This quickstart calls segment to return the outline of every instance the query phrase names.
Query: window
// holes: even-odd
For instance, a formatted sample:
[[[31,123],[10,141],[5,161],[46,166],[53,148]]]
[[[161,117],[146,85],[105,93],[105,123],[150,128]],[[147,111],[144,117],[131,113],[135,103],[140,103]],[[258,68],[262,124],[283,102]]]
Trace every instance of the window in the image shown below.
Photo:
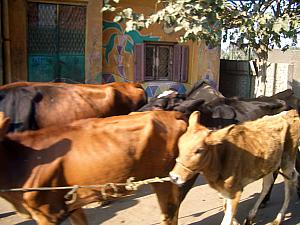
[[[141,82],[148,81],[166,81],[187,82],[188,66],[188,48],[187,46],[170,43],[155,42],[149,43],[136,44],[134,49],[135,67],[135,81]]]
[[[76,82],[84,83],[84,72],[85,68],[84,64],[85,56],[85,32],[86,10],[86,6],[73,5],[51,4],[46,3],[30,2],[28,5],[28,59],[29,81],[53,81]]]

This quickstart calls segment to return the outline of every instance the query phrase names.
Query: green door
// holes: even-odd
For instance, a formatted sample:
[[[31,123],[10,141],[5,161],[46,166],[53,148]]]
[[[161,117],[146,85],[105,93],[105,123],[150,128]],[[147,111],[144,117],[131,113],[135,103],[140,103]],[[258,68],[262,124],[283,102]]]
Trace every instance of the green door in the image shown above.
[[[229,60],[221,59],[220,64],[220,70],[219,89],[222,94],[227,97],[232,97],[236,96],[245,98],[249,98],[252,97],[252,87],[254,80],[254,78],[251,73],[249,61],[247,60]]]
[[[84,74],[85,31],[86,7],[82,6],[77,6],[54,4],[30,3],[28,5],[28,67],[29,81],[37,81],[41,82],[58,81],[73,83],[84,83]]]

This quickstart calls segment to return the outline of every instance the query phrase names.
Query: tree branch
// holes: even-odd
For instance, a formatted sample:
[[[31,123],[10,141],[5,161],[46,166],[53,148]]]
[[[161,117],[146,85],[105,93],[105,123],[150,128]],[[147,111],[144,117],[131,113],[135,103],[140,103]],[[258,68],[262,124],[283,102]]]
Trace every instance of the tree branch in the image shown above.
[[[280,0],[277,0],[277,11],[275,16],[278,18],[281,14],[280,11]]]
[[[271,6],[273,8],[272,4],[276,1],[274,0],[269,1],[264,3],[265,8],[263,9],[261,14],[264,14],[269,7]],[[274,15],[275,13],[275,11],[273,10]]]

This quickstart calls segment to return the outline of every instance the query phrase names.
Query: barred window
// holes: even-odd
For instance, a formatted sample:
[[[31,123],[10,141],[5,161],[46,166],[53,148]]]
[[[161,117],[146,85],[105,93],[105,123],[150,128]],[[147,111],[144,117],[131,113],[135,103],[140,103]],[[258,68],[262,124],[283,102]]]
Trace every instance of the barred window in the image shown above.
[[[187,46],[171,43],[153,42],[149,43],[136,44],[134,49],[135,65],[135,81],[141,82],[148,81],[168,81],[187,82],[188,64],[188,48]]]

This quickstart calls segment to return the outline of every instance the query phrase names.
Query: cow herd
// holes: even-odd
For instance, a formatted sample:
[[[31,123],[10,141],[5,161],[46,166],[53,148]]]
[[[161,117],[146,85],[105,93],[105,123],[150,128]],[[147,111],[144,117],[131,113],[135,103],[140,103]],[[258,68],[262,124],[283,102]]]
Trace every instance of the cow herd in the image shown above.
[[[192,187],[199,173],[203,174],[210,186],[215,189],[225,198],[223,225],[238,223],[234,218],[239,200],[244,186],[263,177],[263,188],[259,198],[245,220],[245,224],[252,224],[260,204],[268,202],[274,180],[279,172],[284,177],[285,189],[285,201],[273,224],[281,224],[289,202],[291,189],[297,182],[297,175],[300,170],[298,146],[300,123],[298,114],[300,103],[290,89],[270,97],[263,96],[251,99],[227,98],[203,81],[198,81],[187,94],[179,94],[174,89],[153,98],[147,103],[147,97],[141,85],[136,83],[115,83],[100,85],[93,85],[54,83],[41,83],[21,82],[0,86],[0,191],[0,196],[10,202],[18,212],[36,221],[40,225],[59,224],[69,217],[73,225],[83,225],[88,223],[82,207],[90,203],[117,199],[131,193],[123,186],[108,186],[104,190],[98,186],[76,189],[76,198],[69,202],[64,198],[69,190],[8,191],[15,188],[29,188],[78,186],[125,183],[130,177],[141,180],[157,177],[170,177],[171,182],[152,183],[161,211],[161,225],[178,225],[178,214],[180,205],[188,192]]]

